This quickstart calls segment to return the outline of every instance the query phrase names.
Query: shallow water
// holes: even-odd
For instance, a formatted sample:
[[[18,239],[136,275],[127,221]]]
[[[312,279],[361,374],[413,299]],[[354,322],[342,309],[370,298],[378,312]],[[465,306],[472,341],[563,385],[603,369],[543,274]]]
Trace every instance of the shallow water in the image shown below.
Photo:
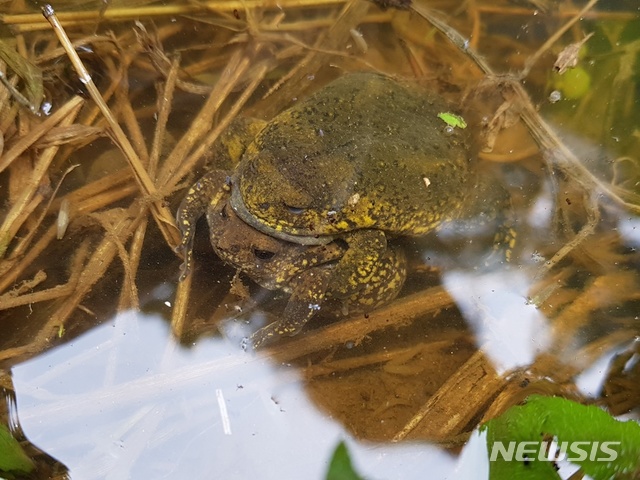
[[[393,479],[400,468],[411,479],[423,474],[430,464],[441,462],[443,474],[454,462],[447,454],[429,446],[385,447],[358,443],[326,412],[319,411],[306,394],[303,381],[294,369],[275,365],[267,358],[256,358],[238,350],[237,345],[218,339],[203,340],[189,350],[167,340],[168,330],[157,318],[125,313],[69,344],[13,369],[21,422],[31,441],[65,464],[76,478],[100,478],[192,476],[202,478],[212,472],[223,478],[290,478],[302,475],[321,477],[332,449],[339,440],[346,439],[363,474]],[[58,375],[51,379],[49,365],[58,365]],[[411,462],[411,468],[404,470],[405,462]]]

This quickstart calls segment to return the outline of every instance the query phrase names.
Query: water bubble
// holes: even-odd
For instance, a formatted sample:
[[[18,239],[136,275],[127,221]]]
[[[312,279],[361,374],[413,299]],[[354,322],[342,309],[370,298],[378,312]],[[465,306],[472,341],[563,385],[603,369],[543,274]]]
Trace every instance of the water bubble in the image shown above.
[[[555,90],[551,92],[549,96],[549,100],[551,103],[555,103],[561,100],[562,98],[562,94],[560,91],[556,90]]]

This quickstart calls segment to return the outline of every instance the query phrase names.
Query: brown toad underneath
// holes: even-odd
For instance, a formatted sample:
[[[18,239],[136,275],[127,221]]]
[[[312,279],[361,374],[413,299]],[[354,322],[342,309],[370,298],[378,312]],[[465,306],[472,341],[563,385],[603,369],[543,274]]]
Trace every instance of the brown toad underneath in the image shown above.
[[[252,335],[251,339],[255,348],[274,336],[283,334],[292,335],[298,332],[321,307],[326,297],[340,301],[345,311],[368,311],[395,298],[403,286],[406,275],[406,262],[404,252],[397,248],[388,248],[376,264],[374,275],[363,279],[353,278],[345,285],[329,284],[333,269],[346,250],[346,245],[338,241],[322,245],[305,246],[274,238],[260,232],[239,219],[228,203],[230,193],[228,189],[219,190],[219,185],[224,184],[226,174],[222,171],[212,171],[200,181],[199,198],[204,199],[216,198],[214,202],[202,202],[201,214],[205,208],[211,244],[216,254],[224,261],[232,265],[263,287],[270,290],[282,290],[290,294],[289,300],[280,320],[266,326]]]

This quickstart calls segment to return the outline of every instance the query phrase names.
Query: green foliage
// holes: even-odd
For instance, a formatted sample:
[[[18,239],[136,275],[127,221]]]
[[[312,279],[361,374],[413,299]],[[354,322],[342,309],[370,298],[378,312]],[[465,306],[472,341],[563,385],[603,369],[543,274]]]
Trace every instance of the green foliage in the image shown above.
[[[623,478],[638,478],[640,474],[640,425],[633,421],[619,422],[606,412],[595,406],[585,406],[563,398],[534,395],[528,398],[524,405],[513,407],[499,417],[488,422],[481,428],[487,430],[487,443],[490,456],[494,442],[501,442],[505,445],[512,441],[519,442],[541,442],[554,440],[557,445],[568,442],[565,447],[567,459],[581,468],[583,472],[595,479]],[[535,453],[526,461],[508,461],[500,454],[490,465],[490,476],[491,480],[514,479],[524,480],[531,479],[559,479],[552,461],[546,460],[556,452],[543,452],[542,457],[534,446]],[[584,454],[572,450],[571,442],[590,442],[579,446]],[[616,453],[602,449],[603,442],[621,442],[607,446]],[[617,457],[613,460],[601,461],[613,456]]]
[[[19,443],[12,435],[10,431],[4,425],[0,425],[0,472],[25,473],[30,473],[34,468],[34,463],[25,453]]]
[[[362,477],[357,474],[353,468],[347,447],[342,440],[337,446],[332,456],[328,472],[327,471],[326,480],[362,480]]]

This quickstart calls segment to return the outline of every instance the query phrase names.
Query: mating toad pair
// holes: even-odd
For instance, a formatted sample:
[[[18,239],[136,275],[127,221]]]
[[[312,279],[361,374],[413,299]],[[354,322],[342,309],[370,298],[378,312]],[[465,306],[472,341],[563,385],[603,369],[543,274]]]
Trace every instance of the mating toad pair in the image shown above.
[[[446,102],[437,95],[404,86],[389,78],[368,72],[344,75],[268,122],[243,119],[236,122],[238,135],[231,128],[236,164],[232,171],[211,170],[192,187],[180,206],[177,217],[183,236],[181,247],[185,254],[184,275],[191,269],[191,252],[196,220],[206,213],[210,229],[211,242],[217,254],[266,288],[287,290],[291,295],[282,318],[253,334],[252,340],[255,347],[277,335],[297,333],[321,306],[327,296],[361,309],[372,308],[394,298],[400,290],[406,276],[405,252],[387,242],[394,237],[422,235],[433,230],[444,221],[458,217],[476,183],[475,162],[464,130],[448,128],[437,114],[451,110]]]

